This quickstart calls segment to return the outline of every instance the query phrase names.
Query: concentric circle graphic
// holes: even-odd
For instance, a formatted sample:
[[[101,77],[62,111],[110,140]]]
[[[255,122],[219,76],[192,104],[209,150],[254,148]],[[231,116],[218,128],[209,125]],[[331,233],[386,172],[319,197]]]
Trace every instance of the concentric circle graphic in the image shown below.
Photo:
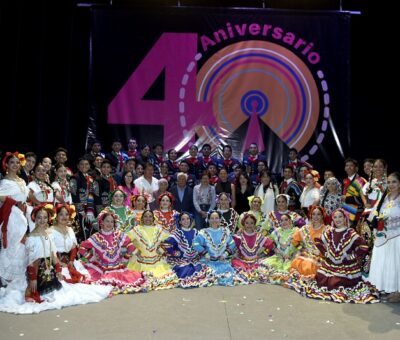
[[[244,94],[244,95],[241,100],[241,108],[242,112],[246,114],[247,116],[251,117],[252,114],[255,113],[259,116],[260,116],[264,115],[267,111],[268,107],[268,100],[265,94],[260,91],[256,90],[252,90]]]
[[[313,76],[305,63],[297,56],[286,48],[270,42],[262,41],[244,41],[227,46],[216,53],[206,61],[197,74],[197,101],[211,102],[212,112],[217,122],[216,126],[209,126],[196,132],[202,139],[217,145],[220,141],[215,136],[220,134],[225,136],[234,131],[255,113],[287,146],[302,150],[312,136],[318,122],[320,109],[320,102],[318,89]]]

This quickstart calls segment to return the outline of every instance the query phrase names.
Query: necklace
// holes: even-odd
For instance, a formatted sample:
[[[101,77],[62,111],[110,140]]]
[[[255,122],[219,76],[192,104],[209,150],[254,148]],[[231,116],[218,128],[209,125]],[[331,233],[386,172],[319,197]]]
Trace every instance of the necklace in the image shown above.
[[[392,208],[394,205],[395,200],[399,197],[400,193],[398,193],[392,198],[390,193],[388,196],[389,202],[387,206],[387,208]]]
[[[5,178],[16,183],[18,186],[21,192],[21,193],[25,193],[26,185],[25,181],[17,176],[18,177],[15,177],[5,176]]]
[[[68,227],[66,225],[66,228],[58,226],[54,226],[53,229],[55,230],[63,236],[64,250],[66,252],[68,252],[72,249],[67,249],[67,240],[69,237]]]
[[[45,269],[44,274],[46,275],[50,275],[51,271],[52,260],[51,255],[52,254],[51,243],[49,240],[48,234],[45,231],[45,235],[39,233],[38,235],[41,241],[43,248],[43,257],[45,265]],[[46,250],[46,244],[48,240],[49,242],[49,261],[47,261]]]
[[[35,180],[35,181],[39,187],[41,191],[42,197],[43,195],[43,200],[40,201],[43,202],[47,202],[52,189],[43,181],[36,179]]]

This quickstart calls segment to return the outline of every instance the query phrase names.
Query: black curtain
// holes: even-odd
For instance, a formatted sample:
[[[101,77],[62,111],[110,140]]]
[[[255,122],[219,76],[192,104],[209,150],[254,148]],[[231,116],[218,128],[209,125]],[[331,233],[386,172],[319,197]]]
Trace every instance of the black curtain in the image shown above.
[[[76,158],[83,153],[87,125],[88,99],[88,48],[89,16],[88,11],[77,8],[74,1],[45,1],[41,0],[29,1],[14,0],[1,3],[1,23],[0,27],[2,48],[1,79],[2,79],[1,116],[0,151],[17,151],[21,152],[32,151],[36,152],[40,158],[44,156],[54,157],[54,151],[59,147],[67,148],[69,152],[69,163],[74,169]]]
[[[56,148],[62,146],[69,150],[70,166],[75,167],[76,159],[84,153],[89,110],[88,101],[89,53],[89,9],[85,7],[77,7],[75,0],[45,1],[2,0],[0,6],[1,66],[1,114],[0,151],[34,151],[40,156],[53,156]],[[389,86],[390,82],[397,82],[399,71],[397,57],[393,52],[393,46],[387,43],[397,44],[396,27],[387,8],[379,8],[369,1],[353,1],[364,14],[352,17],[351,96],[351,109],[350,142],[351,150],[349,155],[361,161],[367,157],[383,157],[389,162],[389,171],[400,170],[400,161],[397,152],[399,126],[394,123],[398,115],[398,86]],[[343,175],[343,164],[328,165],[334,168],[338,174]],[[346,9],[352,9],[352,1],[343,1],[348,5]],[[208,5],[203,0],[201,5]]]

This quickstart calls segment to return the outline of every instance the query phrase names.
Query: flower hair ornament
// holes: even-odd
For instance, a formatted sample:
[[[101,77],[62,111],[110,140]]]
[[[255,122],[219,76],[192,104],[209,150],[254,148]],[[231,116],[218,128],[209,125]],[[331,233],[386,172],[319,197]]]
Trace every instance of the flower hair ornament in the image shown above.
[[[64,203],[62,204],[56,204],[55,209],[56,214],[58,215],[63,207],[64,208],[67,210],[67,211],[71,220],[73,220],[76,216],[76,210],[75,205],[71,205]]]
[[[143,197],[145,199],[145,203],[146,207],[147,205],[151,200],[151,195],[147,194],[149,193],[144,192],[143,193],[135,195],[134,194],[131,198],[131,201],[132,205],[135,205],[137,200],[139,197]]]
[[[124,198],[123,197],[124,201],[127,197],[127,194],[123,191],[120,189],[118,188],[114,190],[110,192],[109,191],[108,198],[109,196],[109,200],[111,203],[114,196],[117,192],[121,192],[122,193]]]
[[[261,206],[264,202],[263,199],[261,197],[255,196],[254,195],[252,196],[247,197],[250,207],[252,203],[253,203],[254,199],[258,198],[261,202]]]
[[[50,223],[54,217],[55,216],[55,212],[54,207],[52,204],[48,203],[42,203],[34,208],[31,213],[31,218],[34,223],[38,212],[42,210],[45,210],[48,216],[48,223]]]
[[[335,210],[331,213],[332,221],[332,227],[336,227],[335,223],[334,222],[333,217],[336,212],[340,212],[344,215],[345,219],[345,223],[346,227],[349,227],[349,218],[347,210],[346,212],[343,208],[339,208]]]
[[[325,221],[327,216],[326,213],[326,209],[324,207],[317,205],[311,205],[309,208],[308,214],[308,218],[311,222],[313,211],[317,209],[318,210],[321,212],[322,216],[323,222]]]
[[[257,223],[257,219],[255,215],[251,213],[247,213],[249,212],[245,213],[244,214],[240,221],[240,228],[243,228],[244,226],[245,221],[247,218],[251,218],[254,222],[256,225]]]
[[[220,219],[222,218],[222,213],[220,211],[216,210],[210,210],[207,212],[206,223],[209,227],[210,225],[210,218],[211,214],[216,213],[217,213]]]
[[[190,225],[191,227],[194,221],[194,218],[192,214],[188,212],[183,211],[180,213],[178,213],[174,215],[176,227],[180,229],[181,229],[181,227],[180,222],[183,215],[187,215],[189,217],[190,221]]]
[[[216,204],[218,205],[220,202],[220,200],[222,196],[226,196],[228,199],[228,200],[230,204],[232,200],[231,197],[230,193],[221,192],[221,193],[216,196]]]
[[[5,154],[2,162],[2,167],[3,171],[6,171],[7,169],[7,164],[8,160],[12,157],[14,157],[18,158],[22,167],[26,165],[26,161],[25,156],[24,154],[21,154],[17,151],[13,153],[9,152],[5,152],[7,153]]]
[[[168,192],[166,192],[158,196],[157,201],[160,206],[160,203],[163,197],[167,196],[170,199],[171,203],[171,209],[175,201],[175,197],[170,193]]]
[[[143,218],[146,213],[149,212],[152,214],[153,222],[152,226],[153,225],[154,225],[156,221],[155,215],[154,214],[152,210],[148,209],[147,209],[145,210],[144,210],[141,216],[140,220],[140,224],[143,225],[144,225],[144,220]]]
[[[99,214],[97,218],[99,228],[100,227],[101,227],[103,221],[107,216],[111,216],[113,218],[114,222],[114,229],[116,229],[117,223],[118,221],[119,223],[119,218],[117,214],[109,207],[104,208]]]
[[[307,170],[306,172],[305,170],[304,176],[308,175],[309,173],[313,178],[314,182],[318,182],[320,178],[319,172],[316,170]]]
[[[288,217],[288,219],[289,223],[292,228],[294,227],[294,224],[293,219],[291,215],[287,213],[285,213],[281,215],[279,223],[280,227],[282,224],[282,217],[284,216]]]

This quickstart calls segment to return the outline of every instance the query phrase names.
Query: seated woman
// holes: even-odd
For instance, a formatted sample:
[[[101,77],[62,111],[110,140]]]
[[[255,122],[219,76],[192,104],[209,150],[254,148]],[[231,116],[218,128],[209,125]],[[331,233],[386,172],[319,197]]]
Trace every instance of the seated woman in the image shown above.
[[[62,284],[60,282],[63,278],[61,272],[61,265],[56,253],[56,248],[53,240],[48,233],[46,229],[54,214],[52,205],[49,204],[45,205],[40,205],[32,211],[32,220],[35,224],[35,229],[28,237],[26,245],[28,253],[28,265],[27,269],[28,281],[28,286],[25,293],[25,300],[28,302],[35,302],[39,303],[43,302],[41,295],[49,293],[62,288]]]
[[[67,283],[76,283],[84,281],[87,272],[80,262],[75,260],[79,249],[77,240],[74,232],[70,224],[76,215],[75,207],[73,205],[63,204],[58,204],[56,207],[56,219],[54,225],[49,230],[53,236],[58,258],[61,264],[63,277]]]
[[[262,282],[266,281],[268,272],[265,268],[260,266],[259,263],[263,253],[267,253],[273,249],[273,242],[269,239],[261,234],[256,232],[256,224],[257,220],[255,216],[251,214],[245,214],[241,222],[241,227],[236,235],[233,236],[237,249],[234,259],[232,259],[232,264],[241,276],[245,277],[247,282],[250,283]]]
[[[179,279],[178,287],[186,288],[201,287],[208,286],[214,283],[215,279],[212,270],[199,262],[200,258],[198,253],[193,248],[193,241],[198,232],[193,226],[194,221],[192,216],[188,212],[183,212],[176,216],[176,229],[172,232],[170,237],[164,241],[163,245],[167,252],[167,261],[172,267]]]
[[[265,230],[266,228],[266,215],[262,212],[261,208],[263,204],[263,200],[261,197],[255,196],[249,196],[248,198],[250,209],[249,211],[245,212],[244,212],[240,215],[237,224],[239,228],[240,226],[240,222],[246,214],[251,214],[256,217],[257,221],[256,220],[256,225],[257,231]]]
[[[72,285],[63,281],[60,262],[57,257],[56,248],[53,237],[48,228],[54,214],[53,205],[44,203],[36,206],[32,212],[31,218],[35,225],[34,231],[30,233],[26,240],[27,260],[27,281],[18,283],[14,282],[1,290],[0,311],[19,314],[24,314],[37,313],[44,310],[60,308],[73,305],[83,304],[100,301],[108,296],[111,289],[106,287],[87,285],[78,283]]]
[[[125,205],[126,194],[121,189],[117,189],[109,193],[109,198],[111,203],[109,209],[115,213],[118,216],[117,227],[119,229],[126,233],[132,229],[135,224],[135,220],[133,210]]]
[[[161,246],[163,241],[164,241],[168,238],[169,234],[165,232],[161,226],[155,223],[155,218],[153,212],[149,210],[145,210],[142,215],[141,222],[130,231],[129,236],[137,250],[135,256],[132,256],[128,265],[129,269],[145,273],[149,281],[149,288],[155,290],[173,288],[176,284],[178,280],[170,265],[166,262],[163,249]]]
[[[221,225],[221,217],[218,211],[210,211],[207,218],[208,227],[199,231],[193,242],[194,249],[203,257],[201,261],[206,265],[212,268],[217,276],[219,285],[230,286],[234,285],[234,277],[235,271],[231,264],[229,259],[232,255],[236,247],[229,230]]]
[[[270,237],[274,244],[274,255],[261,261],[262,265],[269,269],[269,282],[275,284],[283,284],[288,280],[289,276],[290,266],[296,252],[296,248],[292,244],[293,235],[296,230],[289,214],[282,214],[279,227],[273,231]]]
[[[296,230],[293,236],[292,243],[293,246],[298,248],[299,252],[291,264],[290,269],[295,275],[306,276],[306,277],[315,278],[319,264],[319,257],[320,253],[315,243],[315,239],[320,239],[322,234],[325,230],[324,220],[325,216],[324,209],[320,206],[312,206],[310,209],[310,223]]]
[[[377,291],[373,286],[366,284],[362,281],[362,260],[368,250],[368,248],[363,240],[353,229],[349,227],[349,220],[344,210],[340,208],[334,211],[333,216],[332,227],[327,227],[322,234],[320,239],[315,240],[316,245],[320,252],[320,260],[321,264],[317,271],[315,280],[309,280],[301,279],[297,282],[293,282],[290,286],[303,295],[309,297],[337,302],[371,303],[379,301]]]
[[[106,208],[98,216],[98,224],[101,230],[94,234],[88,239],[81,243],[79,251],[81,259],[90,275],[89,281],[93,281],[97,284],[113,286],[113,294],[126,293],[133,293],[147,290],[147,285],[143,275],[139,272],[127,269],[126,266],[130,257],[135,250],[135,248],[128,236],[120,230],[117,229],[117,221],[118,217],[110,210]]]
[[[235,210],[231,207],[230,208],[231,200],[230,195],[226,193],[223,192],[218,195],[216,200],[217,206],[217,210],[220,212],[221,216],[221,224],[225,227],[230,231],[232,235],[236,230],[239,217],[239,216]]]
[[[288,205],[290,198],[287,194],[280,194],[276,196],[277,209],[269,213],[265,224],[266,226],[265,232],[270,233],[275,229],[279,227],[280,219],[283,214],[289,214],[293,223],[297,227],[301,227],[306,224],[305,220],[297,213],[289,210]]]
[[[134,220],[136,225],[140,224],[141,218],[143,213],[148,207],[149,196],[145,193],[141,194],[132,196],[132,204],[133,214]]]
[[[174,197],[168,191],[167,193],[161,194],[158,198],[159,206],[159,210],[155,210],[154,213],[155,218],[158,224],[168,233],[174,231],[176,227],[175,223],[175,219],[174,215],[176,215],[179,213],[173,209]]]

